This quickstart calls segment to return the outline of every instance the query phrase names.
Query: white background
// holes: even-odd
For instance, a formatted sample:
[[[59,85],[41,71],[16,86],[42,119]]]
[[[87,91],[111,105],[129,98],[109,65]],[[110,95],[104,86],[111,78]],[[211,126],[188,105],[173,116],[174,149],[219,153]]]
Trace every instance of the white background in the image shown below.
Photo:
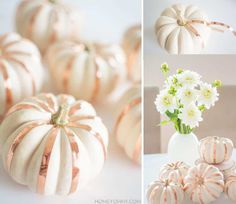
[[[87,187],[76,194],[68,197],[50,196],[43,196],[37,195],[29,191],[28,188],[17,184],[9,178],[9,176],[5,173],[0,161],[0,203],[7,204],[23,204],[27,203],[42,204],[101,204],[106,203],[110,200],[126,200],[127,203],[141,199],[141,167],[135,164],[129,160],[120,147],[116,143],[113,135],[110,134],[110,142],[108,152],[108,157],[103,170],[100,175],[87,186]],[[69,3],[79,7],[84,17],[84,29],[82,34],[83,38],[108,42],[119,42],[123,33],[128,27],[141,22],[141,2],[138,0],[98,0],[70,0]],[[0,33],[9,32],[14,30],[14,14],[16,6],[19,2],[19,0],[0,0]],[[115,107],[107,105],[107,107],[97,106],[98,114],[102,117],[110,132],[111,133],[114,123],[111,114]],[[133,202],[134,204],[138,204],[140,202]],[[103,199],[107,202],[102,202]]]
[[[169,7],[174,4],[179,3],[189,5],[191,4],[197,6],[203,10],[208,16],[209,20],[222,22],[226,24],[230,25],[236,29],[236,0],[144,0],[144,51],[145,55],[150,53],[151,54],[156,54],[156,56],[163,53],[167,52],[160,48],[155,35],[154,26],[157,19],[165,8]],[[236,37],[232,33],[227,31],[224,33],[212,31],[211,35],[205,49],[201,52],[204,54],[218,54],[216,53],[225,54],[236,53]]]

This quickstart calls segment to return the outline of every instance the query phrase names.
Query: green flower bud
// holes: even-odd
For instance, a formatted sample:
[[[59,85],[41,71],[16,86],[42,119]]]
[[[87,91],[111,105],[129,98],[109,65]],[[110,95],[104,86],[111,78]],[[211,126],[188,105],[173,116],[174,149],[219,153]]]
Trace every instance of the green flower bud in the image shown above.
[[[181,74],[183,71],[184,70],[180,68],[178,69],[177,70],[177,74]]]
[[[222,86],[222,82],[220,80],[216,80],[211,84],[215,87],[218,88]]]
[[[169,67],[167,63],[163,63],[161,66],[161,69],[162,73],[166,74],[170,71]]]
[[[203,112],[206,108],[205,105],[202,105],[198,106],[198,109]]]

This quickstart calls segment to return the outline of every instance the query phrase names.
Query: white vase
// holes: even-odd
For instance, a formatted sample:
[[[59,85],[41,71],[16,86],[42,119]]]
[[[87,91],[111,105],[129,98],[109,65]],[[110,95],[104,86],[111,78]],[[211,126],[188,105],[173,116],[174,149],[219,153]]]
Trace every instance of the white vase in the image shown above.
[[[195,162],[199,157],[199,153],[198,148],[199,142],[197,136],[193,133],[185,134],[181,134],[177,132],[170,138],[168,146],[168,154],[170,162],[182,161],[192,166],[193,166]]]

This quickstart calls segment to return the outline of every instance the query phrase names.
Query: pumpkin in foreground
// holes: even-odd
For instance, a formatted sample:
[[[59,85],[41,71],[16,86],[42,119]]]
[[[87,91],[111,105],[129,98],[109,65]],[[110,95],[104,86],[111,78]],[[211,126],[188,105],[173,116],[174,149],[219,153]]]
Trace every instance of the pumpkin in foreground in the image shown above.
[[[1,136],[0,137],[0,148],[4,166],[9,175],[18,183],[28,186],[32,191],[47,195],[54,194],[66,195],[76,191],[99,173],[103,166],[106,156],[108,141],[108,132],[102,121],[97,115],[92,105],[82,100],[76,101],[72,96],[66,95],[41,94],[36,97],[29,98],[17,104],[10,109],[0,127]]]
[[[43,67],[41,61],[41,57],[38,48],[30,41],[21,37],[21,36],[16,33],[6,33],[0,36],[0,122],[6,112],[10,107],[24,98],[28,97],[33,95],[39,91],[42,85],[43,81]]]

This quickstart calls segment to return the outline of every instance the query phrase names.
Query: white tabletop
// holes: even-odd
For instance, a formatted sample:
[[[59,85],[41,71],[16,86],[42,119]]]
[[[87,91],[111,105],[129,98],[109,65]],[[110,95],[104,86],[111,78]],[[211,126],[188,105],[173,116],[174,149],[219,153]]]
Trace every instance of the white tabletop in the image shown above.
[[[165,8],[169,7],[174,4],[179,3],[190,5],[190,4],[195,5],[205,11],[208,16],[210,21],[218,21],[230,25],[236,29],[236,14],[235,10],[236,6],[236,1],[234,0],[177,0],[179,1],[173,0],[144,0],[144,53],[147,54],[158,54],[156,55],[167,53],[162,49],[161,49],[157,42],[154,30],[154,26],[157,19]],[[224,33],[213,31],[207,44],[205,49],[202,52],[202,54],[231,54],[236,53],[236,38],[231,32],[227,31]]]
[[[77,193],[68,197],[50,196],[47,197],[38,195],[28,190],[28,188],[17,184],[6,174],[0,161],[0,203],[7,204],[23,204],[27,203],[42,204],[99,204],[123,201],[131,202],[137,204],[141,203],[141,167],[130,161],[123,151],[117,144],[114,138],[114,135],[110,134],[110,143],[108,149],[108,158],[102,171],[98,177],[87,185],[84,189]],[[110,42],[119,42],[124,31],[130,26],[141,21],[141,5],[140,1],[134,0],[125,1],[127,0],[98,0],[82,0],[78,1],[70,0],[64,0],[80,8],[84,16],[85,21],[84,28],[82,35],[88,39]],[[0,6],[1,10],[0,15],[0,33],[8,32],[14,30],[14,11],[17,3],[19,3],[19,0],[12,0],[8,1],[0,0]],[[101,105],[95,107],[108,128],[110,132],[112,132],[114,121],[111,115],[115,107],[111,104],[103,106]],[[53,90],[49,83],[45,83],[45,87],[43,91],[49,91]],[[124,89],[124,85],[119,89]]]
[[[144,167],[143,168],[144,176],[143,180],[144,184],[144,190],[145,192],[149,184],[150,183],[157,179],[159,174],[159,171],[162,165],[168,163],[168,155],[166,154],[148,154],[150,155],[145,155],[143,159],[143,163]],[[222,194],[220,198],[216,201],[215,200],[214,204],[223,204],[221,203],[227,204],[231,204],[236,203],[231,201],[225,196],[227,195],[223,194]],[[232,157],[235,161],[236,159],[236,149],[235,149]],[[146,197],[144,198],[145,204],[148,204]],[[190,204],[193,203],[189,201],[184,204]],[[145,193],[144,191],[144,196],[146,196]]]

